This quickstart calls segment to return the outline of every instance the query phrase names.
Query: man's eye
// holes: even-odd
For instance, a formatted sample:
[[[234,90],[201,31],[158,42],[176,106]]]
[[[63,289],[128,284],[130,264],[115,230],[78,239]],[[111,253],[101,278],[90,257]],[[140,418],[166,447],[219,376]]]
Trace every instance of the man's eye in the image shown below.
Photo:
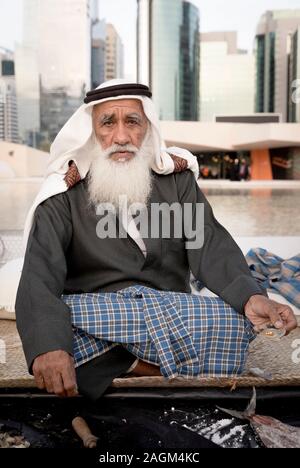
[[[113,122],[104,122],[103,125],[108,127],[112,126]]]
[[[134,120],[130,120],[129,119],[128,124],[133,125],[137,125],[138,123],[138,122]]]

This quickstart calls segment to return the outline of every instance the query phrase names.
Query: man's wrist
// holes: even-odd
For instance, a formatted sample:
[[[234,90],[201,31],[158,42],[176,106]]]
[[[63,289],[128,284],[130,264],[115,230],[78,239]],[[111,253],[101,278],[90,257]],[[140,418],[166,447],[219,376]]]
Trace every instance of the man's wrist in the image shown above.
[[[251,296],[250,296],[248,300],[244,306],[244,312],[246,316],[247,314],[247,313],[252,307],[257,300],[258,299],[265,298],[267,297],[263,294],[255,294]]]

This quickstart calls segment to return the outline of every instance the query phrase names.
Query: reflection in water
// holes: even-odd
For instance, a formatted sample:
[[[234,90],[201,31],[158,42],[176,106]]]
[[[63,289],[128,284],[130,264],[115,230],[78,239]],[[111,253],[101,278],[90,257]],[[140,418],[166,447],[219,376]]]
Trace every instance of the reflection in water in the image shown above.
[[[213,208],[215,216],[221,224],[223,224],[229,232],[235,236],[295,236],[300,234],[300,218],[299,213],[300,189],[282,189],[256,188],[254,189],[234,189],[230,190],[215,189],[207,189],[203,190]]]
[[[266,236],[271,235],[286,236],[293,236],[300,235],[300,220],[299,211],[300,189],[271,189],[267,188],[231,189],[213,189],[205,188],[203,190],[213,208],[215,216],[233,236]],[[26,215],[42,183],[41,179],[36,179],[27,180],[17,179],[13,181],[0,181],[0,194],[1,198],[0,211],[0,230],[23,230]]]

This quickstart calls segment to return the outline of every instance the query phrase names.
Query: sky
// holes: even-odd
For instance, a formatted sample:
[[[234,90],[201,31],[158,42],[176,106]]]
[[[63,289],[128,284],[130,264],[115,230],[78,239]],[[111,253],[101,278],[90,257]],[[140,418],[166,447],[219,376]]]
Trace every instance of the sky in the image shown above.
[[[189,0],[199,8],[200,14],[200,28],[201,32],[216,31],[238,31],[238,47],[252,51],[253,42],[256,26],[261,15],[267,10],[277,9],[300,8],[300,0]],[[132,77],[135,71],[136,61],[136,0],[99,0],[99,16],[114,24],[121,37],[125,47],[125,71],[126,77]],[[15,42],[20,42],[22,38],[22,13],[23,3],[26,7],[26,0],[0,0],[0,46],[9,48],[13,50]]]

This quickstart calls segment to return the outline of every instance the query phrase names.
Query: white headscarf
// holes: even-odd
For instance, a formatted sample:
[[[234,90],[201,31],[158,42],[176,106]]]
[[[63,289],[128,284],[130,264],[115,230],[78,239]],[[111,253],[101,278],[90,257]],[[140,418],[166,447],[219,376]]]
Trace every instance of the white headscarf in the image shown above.
[[[118,96],[106,98],[84,104],[74,113],[61,130],[56,137],[50,149],[50,159],[47,167],[46,176],[41,188],[30,209],[26,219],[24,230],[24,245],[26,246],[28,238],[37,206],[51,196],[67,191],[68,187],[64,179],[69,167],[69,163],[71,160],[75,162],[82,180],[85,178],[89,170],[93,155],[92,149],[94,145],[92,137],[93,132],[92,119],[92,107],[102,102],[123,99],[136,99],[141,101],[146,116],[151,123],[155,157],[151,167],[154,172],[167,175],[174,172],[174,163],[170,154],[181,157],[187,161],[187,166],[194,174],[197,180],[199,173],[197,158],[188,151],[177,147],[165,148],[161,135],[157,114],[152,100],[146,96],[134,95],[122,95]],[[130,84],[125,80],[118,79],[108,81],[100,85],[97,89],[102,89],[107,87],[125,84]]]

